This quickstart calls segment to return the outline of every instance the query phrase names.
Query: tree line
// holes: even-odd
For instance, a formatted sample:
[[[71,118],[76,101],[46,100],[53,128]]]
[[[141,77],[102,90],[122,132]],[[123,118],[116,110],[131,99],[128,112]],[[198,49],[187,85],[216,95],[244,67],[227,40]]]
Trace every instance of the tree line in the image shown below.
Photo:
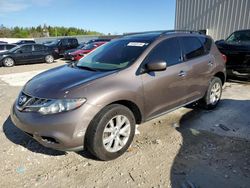
[[[101,33],[94,31],[82,29],[74,27],[67,27],[49,26],[44,25],[42,26],[40,25],[36,27],[19,27],[17,26],[9,28],[10,27],[5,27],[4,25],[0,25],[0,38],[34,38],[43,37],[66,36],[85,35],[101,35]]]

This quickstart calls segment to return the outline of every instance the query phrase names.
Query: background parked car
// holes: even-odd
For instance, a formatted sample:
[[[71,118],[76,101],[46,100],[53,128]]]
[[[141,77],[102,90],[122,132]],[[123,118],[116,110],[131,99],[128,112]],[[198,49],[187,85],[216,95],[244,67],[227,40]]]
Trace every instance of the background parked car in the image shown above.
[[[81,59],[85,55],[92,51],[98,47],[108,42],[94,42],[92,43],[91,43],[87,45],[81,49],[78,50],[71,53],[70,52],[71,60],[72,60],[76,61]]]
[[[35,41],[33,40],[21,40],[15,43],[12,43],[17,45],[28,44],[35,44]]]
[[[25,64],[32,63],[43,62],[52,63],[54,60],[54,56],[53,58],[52,52],[49,48],[44,45],[40,44],[23,44],[25,45],[20,45],[15,47],[8,51],[0,53],[0,65],[7,66],[5,67],[10,67],[19,64]]]
[[[71,54],[76,51],[82,49],[88,45],[95,42],[108,42],[112,39],[108,39],[102,38],[104,39],[94,39],[90,40],[87,42],[86,42],[79,44],[79,46],[77,48],[65,51],[64,56],[65,59],[68,60],[72,60],[72,56]]]
[[[64,59],[69,60],[73,59],[72,58],[71,53],[83,48],[86,46],[86,43],[80,43],[82,44],[78,44],[80,45],[76,48],[68,50],[64,52]]]
[[[53,54],[54,58],[58,58],[62,56],[63,56],[64,52],[67,50],[76,48],[79,44],[77,39],[75,38],[69,37],[71,38],[64,38],[58,39],[49,43],[45,44],[47,46],[51,49],[53,50]]]
[[[250,78],[250,30],[238,30],[240,31],[236,31],[229,36],[226,40],[221,40],[216,42],[216,44],[221,53],[225,54],[227,58],[226,69],[227,67],[227,75],[230,77],[239,77]]]
[[[4,52],[9,50],[15,47],[17,46],[14,44],[3,44],[5,43],[1,44],[0,42],[0,52]]]
[[[0,44],[6,44],[8,43],[4,41],[0,41]]]

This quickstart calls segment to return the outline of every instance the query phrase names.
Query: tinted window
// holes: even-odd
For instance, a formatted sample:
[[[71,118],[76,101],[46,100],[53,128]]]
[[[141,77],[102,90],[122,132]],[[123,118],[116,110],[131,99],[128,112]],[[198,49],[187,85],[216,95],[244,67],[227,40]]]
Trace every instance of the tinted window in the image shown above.
[[[184,46],[184,53],[185,57],[187,60],[190,59],[197,57],[198,57],[205,54],[204,48],[199,39],[195,37],[182,37],[180,38],[183,48]]]
[[[22,52],[27,52],[25,53],[29,52],[32,52],[32,45],[29,45],[21,47]]]
[[[37,51],[44,51],[45,49],[46,48],[42,45],[34,45],[34,50]]]
[[[6,49],[8,50],[13,48],[14,47],[16,46],[14,45],[6,45]]]
[[[5,49],[4,45],[0,45],[0,50],[5,50]]]
[[[64,46],[68,45],[68,39],[62,39],[61,42],[62,45]]]
[[[210,38],[203,36],[199,37],[199,38],[203,45],[205,49],[206,53],[208,53],[210,51],[212,43],[212,40]]]
[[[175,38],[171,38],[164,41],[159,44],[153,49],[149,55],[146,60],[146,64],[147,63],[158,61],[166,61],[168,66],[174,65],[181,62],[181,50],[177,39]]]
[[[242,31],[237,31],[231,34],[226,40],[228,43],[240,43],[238,42],[245,43],[250,43],[250,30],[244,30]]]

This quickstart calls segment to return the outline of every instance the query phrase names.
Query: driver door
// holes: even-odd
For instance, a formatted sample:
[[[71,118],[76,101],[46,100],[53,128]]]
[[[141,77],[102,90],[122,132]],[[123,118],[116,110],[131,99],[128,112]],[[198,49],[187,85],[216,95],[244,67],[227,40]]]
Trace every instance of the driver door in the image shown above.
[[[18,50],[15,52],[15,58],[17,62],[22,63],[27,63],[32,61],[33,60],[32,53],[32,45],[25,45],[23,46]]]
[[[186,81],[185,83],[186,72],[188,71],[188,67],[182,60],[182,55],[180,46],[179,42],[177,38],[171,38],[162,41],[153,49],[145,59],[144,64],[157,62],[162,61],[166,61],[167,65],[167,69],[163,71],[150,72],[142,74],[142,78],[144,90],[145,110],[146,119],[150,119],[163,113],[167,111],[177,107],[185,103],[187,90],[186,89]]]

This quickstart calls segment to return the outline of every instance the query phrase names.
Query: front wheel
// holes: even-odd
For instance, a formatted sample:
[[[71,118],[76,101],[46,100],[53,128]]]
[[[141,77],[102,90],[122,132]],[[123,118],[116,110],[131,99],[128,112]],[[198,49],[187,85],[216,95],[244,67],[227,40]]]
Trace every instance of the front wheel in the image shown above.
[[[113,104],[106,107],[100,112],[97,115],[90,124],[86,133],[85,146],[89,152],[99,159],[105,161],[114,159],[124,154],[132,142],[135,132],[135,118],[132,112],[126,107],[122,105],[117,104]]]
[[[10,67],[14,66],[15,63],[13,59],[9,57],[5,58],[3,61],[3,65],[6,67]]]
[[[202,108],[203,107],[207,109],[211,109],[215,108],[218,104],[220,100],[222,93],[222,82],[220,78],[216,77],[214,77],[210,82],[208,89],[205,95],[201,101]]]
[[[48,63],[53,63],[54,61],[54,57],[51,55],[47,55],[45,58],[45,62]]]

